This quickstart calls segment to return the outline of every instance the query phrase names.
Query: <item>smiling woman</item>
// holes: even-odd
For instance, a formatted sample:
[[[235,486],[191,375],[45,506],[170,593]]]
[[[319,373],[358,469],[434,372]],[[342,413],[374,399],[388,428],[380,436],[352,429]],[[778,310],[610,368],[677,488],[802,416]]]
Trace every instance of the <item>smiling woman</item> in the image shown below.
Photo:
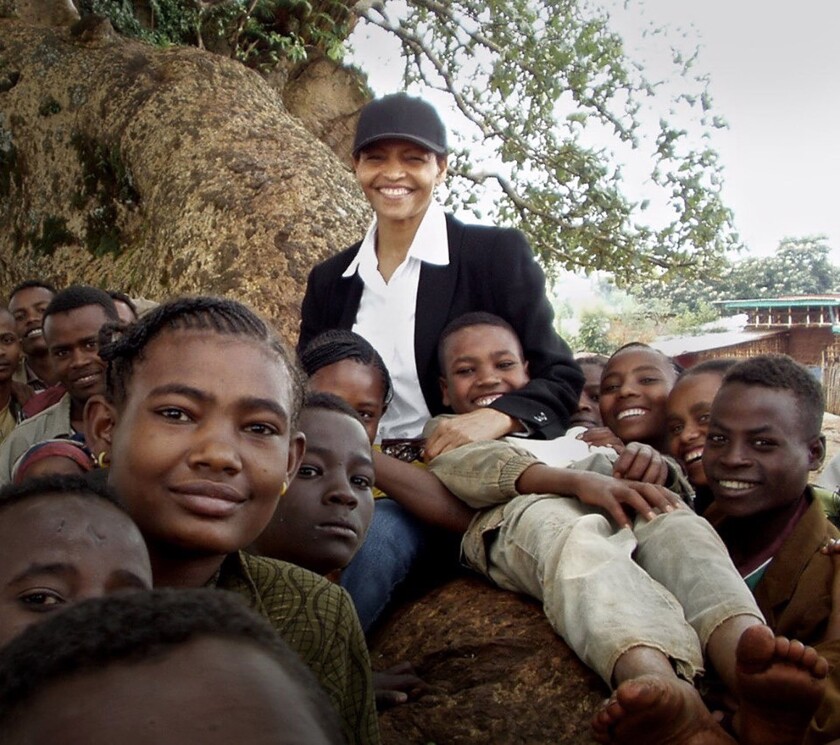
[[[545,279],[523,234],[513,229],[461,224],[434,200],[434,189],[446,179],[449,152],[446,129],[436,110],[424,101],[399,92],[370,102],[361,112],[353,148],[353,166],[358,181],[376,216],[362,241],[312,269],[302,307],[299,352],[318,334],[334,329],[353,329],[378,351],[392,377],[394,396],[379,426],[381,440],[420,438],[425,422],[446,410],[440,388],[436,351],[440,333],[450,321],[470,311],[487,311],[508,321],[520,339],[532,378],[524,387],[493,400],[489,405],[449,419],[425,442],[425,457],[431,459],[453,445],[523,431],[544,439],[562,435],[576,406],[583,378],[566,345],[553,329],[553,312],[545,294]],[[390,500],[378,500],[367,542],[342,576],[342,583],[355,599],[363,626],[370,627],[423,548],[424,526]]]

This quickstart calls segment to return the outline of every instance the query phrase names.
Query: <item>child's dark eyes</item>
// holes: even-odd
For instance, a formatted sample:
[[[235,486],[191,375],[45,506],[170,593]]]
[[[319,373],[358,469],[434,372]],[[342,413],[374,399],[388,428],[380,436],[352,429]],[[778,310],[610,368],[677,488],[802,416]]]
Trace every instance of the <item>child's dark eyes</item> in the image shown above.
[[[675,436],[679,434],[683,431],[684,427],[683,423],[676,423],[669,425],[668,430],[671,436]]]
[[[706,444],[714,446],[720,446],[726,443],[726,439],[724,435],[717,433],[709,433],[706,438]]]
[[[697,420],[698,424],[708,424],[710,420],[710,415],[707,413],[701,415],[697,417]]]
[[[753,440],[753,445],[756,449],[763,450],[767,450],[776,447],[776,442],[772,440],[761,438]]]
[[[0,338],[0,344],[7,346],[14,344],[18,341],[18,337],[13,334],[9,333],[7,334],[3,334]]]
[[[504,360],[506,361],[501,361],[496,365],[500,369],[506,370],[516,366],[516,362],[512,360]]]
[[[56,609],[65,604],[64,598],[53,590],[38,589],[36,590],[28,590],[18,596],[18,600],[29,610],[36,612],[49,612]]]
[[[470,367],[462,367],[457,369],[453,373],[458,376],[463,376],[468,375],[474,372],[474,368]]]
[[[191,421],[189,416],[182,408],[171,406],[157,408],[157,413],[164,418],[174,421],[183,422]]]
[[[246,425],[245,430],[253,434],[264,436],[270,436],[279,434],[278,428],[272,425],[265,423],[255,423]]]
[[[366,476],[352,476],[351,479],[351,483],[355,486],[364,489],[369,489],[372,487],[373,483],[372,479]]]
[[[299,468],[297,472],[297,477],[306,479],[313,478],[319,475],[320,471],[317,467],[310,465],[306,464],[302,464]]]
[[[657,377],[651,377],[650,376],[642,378],[640,382],[644,385],[650,385],[658,383],[662,380]]]

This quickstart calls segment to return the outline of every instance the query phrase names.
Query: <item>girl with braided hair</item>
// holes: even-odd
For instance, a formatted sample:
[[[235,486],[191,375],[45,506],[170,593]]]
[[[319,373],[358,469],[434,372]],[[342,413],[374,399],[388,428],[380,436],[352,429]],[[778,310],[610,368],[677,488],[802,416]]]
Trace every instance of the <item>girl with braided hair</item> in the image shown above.
[[[243,551],[264,529],[298,467],[305,443],[297,425],[302,396],[301,377],[283,346],[260,318],[242,304],[221,298],[199,297],[173,300],[150,311],[99,352],[108,364],[106,394],[92,397],[86,410],[86,433],[93,452],[109,466],[108,479],[148,543],[155,586],[192,587],[211,586],[236,592],[265,617],[313,670],[341,716],[348,743],[379,743],[368,652],[350,599],[339,587],[308,571],[287,563],[249,555]]]

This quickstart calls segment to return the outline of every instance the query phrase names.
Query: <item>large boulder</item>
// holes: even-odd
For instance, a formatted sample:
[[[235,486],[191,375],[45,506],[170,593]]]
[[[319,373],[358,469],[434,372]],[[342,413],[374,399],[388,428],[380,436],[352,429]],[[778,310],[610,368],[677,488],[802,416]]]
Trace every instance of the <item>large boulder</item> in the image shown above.
[[[70,27],[44,28],[0,18],[0,290],[22,279],[38,275],[61,284],[85,281],[156,299],[179,293],[214,293],[243,299],[273,320],[286,339],[295,339],[302,292],[311,266],[361,237],[369,217],[368,207],[347,166],[287,111],[279,95],[258,74],[231,60],[193,48],[160,49],[119,37],[105,20],[89,17]]]
[[[462,576],[399,608],[370,642],[373,667],[380,670],[402,661],[410,661],[428,685],[430,690],[415,700],[382,713],[380,725],[384,745],[516,745],[580,745],[592,743],[589,722],[599,702],[609,694],[607,688],[554,633],[537,602],[523,596],[502,591],[474,576]]]

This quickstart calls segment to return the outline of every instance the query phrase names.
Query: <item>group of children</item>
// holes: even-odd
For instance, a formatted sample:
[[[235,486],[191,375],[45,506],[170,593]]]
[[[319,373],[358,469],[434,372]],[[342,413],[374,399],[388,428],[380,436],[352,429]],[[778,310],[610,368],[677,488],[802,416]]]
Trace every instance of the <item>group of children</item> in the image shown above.
[[[34,672],[7,672],[0,687],[0,717],[22,729],[56,695],[119,696],[123,674],[136,678],[139,653],[128,647],[94,653],[104,643],[90,623],[114,603],[113,629],[134,613],[179,617],[177,594],[149,593],[150,588],[206,588],[190,603],[234,603],[215,591],[226,590],[263,618],[317,679],[319,686],[264,646],[260,633],[214,627],[178,629],[172,642],[147,637],[136,643],[159,648],[147,664],[213,676],[189,654],[234,642],[240,646],[218,656],[243,692],[265,684],[283,701],[307,700],[313,713],[290,724],[278,713],[253,742],[378,742],[374,689],[362,628],[349,597],[337,586],[352,570],[377,515],[386,521],[391,503],[450,542],[432,544],[453,567],[459,542],[464,562],[500,587],[539,598],[553,627],[614,692],[592,721],[594,737],[603,743],[823,743],[840,737],[837,682],[828,671],[840,633],[832,558],[839,535],[823,511],[824,498],[807,481],[824,457],[821,388],[808,371],[784,356],[769,356],[733,364],[714,361],[681,373],[666,356],[642,344],[627,345],[608,359],[581,359],[587,381],[569,434],[551,441],[512,437],[451,447],[426,464],[421,453],[372,447],[391,390],[388,372],[372,346],[350,331],[334,331],[312,340],[300,357],[309,382],[260,318],[238,303],[209,297],[170,301],[96,344],[103,384],[84,401],[82,430],[92,457],[88,476],[47,476],[4,487],[0,504],[3,610],[0,614],[0,671],[71,634],[90,634],[90,652]],[[528,366],[513,328],[495,316],[480,312],[457,319],[444,330],[439,347],[442,398],[455,414],[475,411],[529,382]],[[694,684],[704,672],[718,679],[733,721],[713,715]],[[420,681],[409,673],[382,681],[382,701],[403,702]],[[391,590],[413,567],[390,568],[382,551],[364,566],[377,566]],[[76,312],[108,322],[94,301],[46,314],[65,321]],[[71,392],[100,381],[82,362],[68,381]],[[84,602],[73,616],[63,607],[127,590],[139,591],[138,599]],[[283,683],[247,679],[255,666]],[[129,718],[99,740],[137,728]],[[371,607],[372,624],[385,610],[380,592]],[[242,666],[243,646],[265,662]],[[70,342],[71,356],[86,360],[83,342]],[[209,710],[196,724],[217,731]],[[98,742],[87,724],[79,742]],[[338,736],[325,710],[338,712]],[[91,703],[77,719],[109,703]]]
[[[312,671],[339,714],[344,735],[351,742],[377,742],[373,686],[363,634],[347,594],[318,574],[339,580],[360,549],[375,513],[373,487],[433,528],[460,537],[463,561],[502,588],[537,597],[558,633],[615,691],[593,720],[599,742],[747,742],[829,742],[838,734],[836,683],[826,676],[840,626],[840,612],[834,613],[833,539],[839,538],[808,478],[824,456],[821,388],[805,369],[785,357],[707,363],[682,374],[660,353],[641,344],[627,345],[608,359],[581,359],[587,380],[570,434],[547,442],[517,436],[453,448],[427,463],[403,460],[371,447],[391,390],[388,373],[372,346],[350,331],[335,331],[313,341],[301,356],[311,390],[307,395],[298,368],[261,320],[236,302],[197,297],[163,304],[95,350],[107,372],[102,390],[84,403],[84,432],[97,469],[87,477],[52,476],[5,488],[0,514],[4,574],[0,645],[64,606],[129,589],[210,587],[234,592],[266,619]],[[528,365],[512,327],[483,312],[452,322],[440,340],[442,398],[455,414],[473,411],[528,382]],[[737,707],[735,722],[727,732],[711,714],[692,683],[710,665]],[[419,681],[407,674],[389,691],[391,701],[403,701]],[[387,573],[387,555],[377,557]]]
[[[334,331],[313,340],[301,356],[311,392],[305,397],[299,369],[260,319],[238,303],[205,297],[165,303],[99,347],[99,328],[114,319],[94,294],[76,288],[69,304],[47,313],[58,325],[58,360],[68,355],[66,387],[72,393],[93,389],[83,402],[83,426],[94,478],[52,476],[6,487],[0,509],[3,592],[0,645],[64,606],[129,589],[210,587],[232,591],[265,618],[314,673],[341,719],[344,735],[351,742],[377,742],[374,690],[363,634],[347,595],[317,573],[335,579],[350,571],[380,504],[397,503],[425,526],[460,538],[464,562],[500,587],[541,599],[550,623],[615,692],[593,721],[599,742],[704,742],[828,742],[838,734],[836,683],[824,681],[840,626],[834,607],[832,540],[838,538],[808,477],[824,456],[821,390],[808,372],[785,357],[756,358],[737,365],[715,361],[682,373],[661,353],[641,344],[627,345],[608,359],[581,359],[587,380],[570,434],[547,442],[517,437],[453,447],[427,464],[373,449],[377,425],[389,402],[390,377],[375,349],[350,331]],[[528,383],[528,366],[513,328],[500,319],[482,312],[458,318],[442,334],[439,350],[442,398],[455,414],[471,412]],[[709,665],[738,707],[730,732],[718,724],[692,683]],[[390,691],[390,701],[402,701],[419,680],[407,674]],[[389,574],[387,554],[372,563]],[[817,650],[786,641],[794,636]]]

